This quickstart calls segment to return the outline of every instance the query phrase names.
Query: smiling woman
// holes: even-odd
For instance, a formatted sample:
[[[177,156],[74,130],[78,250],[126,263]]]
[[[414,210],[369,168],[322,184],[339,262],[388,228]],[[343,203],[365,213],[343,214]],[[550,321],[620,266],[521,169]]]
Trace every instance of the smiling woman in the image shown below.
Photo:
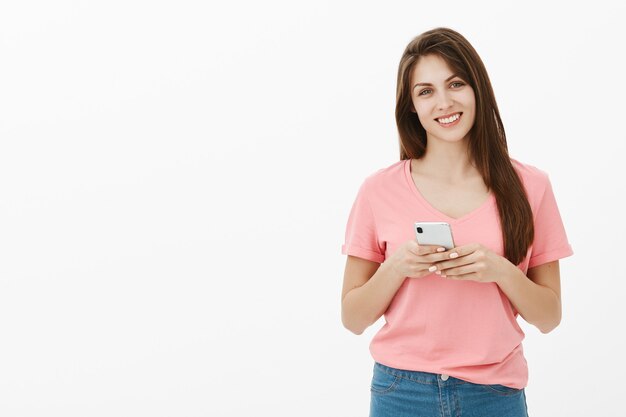
[[[417,82],[413,81],[431,77],[436,77],[440,74],[447,74],[451,72],[446,61],[436,54],[430,54],[421,58],[420,63],[412,70],[410,85],[413,85],[413,107],[411,111],[417,114],[422,125],[429,125],[436,121],[441,128],[451,128],[462,125],[463,135],[467,135],[474,121],[475,104],[474,90],[455,73],[436,83],[428,82]],[[455,111],[444,114],[437,110],[432,109],[433,100],[443,100],[454,100],[457,104]],[[460,119],[464,115],[462,123]],[[419,87],[430,87],[428,88],[417,88]]]
[[[396,119],[400,142],[400,160],[369,175],[360,187],[349,216],[342,253],[347,255],[342,294],[342,320],[345,327],[358,335],[384,315],[385,323],[372,340],[369,348],[375,363],[371,387],[371,416],[421,415],[425,416],[456,415],[462,409],[481,416],[527,416],[525,389],[529,372],[521,343],[525,336],[516,319],[520,316],[545,334],[559,325],[561,314],[559,260],[572,254],[547,172],[509,157],[504,129],[486,69],[476,51],[462,35],[449,28],[435,28],[416,37],[407,46],[400,60],[397,81]],[[448,222],[454,236],[455,248],[449,249],[417,243],[413,227],[415,222]]]

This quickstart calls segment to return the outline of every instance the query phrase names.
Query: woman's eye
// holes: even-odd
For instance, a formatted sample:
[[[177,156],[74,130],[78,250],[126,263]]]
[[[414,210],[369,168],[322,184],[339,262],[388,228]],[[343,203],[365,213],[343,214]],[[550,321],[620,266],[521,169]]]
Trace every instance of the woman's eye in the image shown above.
[[[427,89],[423,90],[417,95],[420,96],[424,95],[424,93],[430,91],[430,89]],[[454,82],[449,85],[459,84],[459,87],[464,85],[464,83],[462,82]]]

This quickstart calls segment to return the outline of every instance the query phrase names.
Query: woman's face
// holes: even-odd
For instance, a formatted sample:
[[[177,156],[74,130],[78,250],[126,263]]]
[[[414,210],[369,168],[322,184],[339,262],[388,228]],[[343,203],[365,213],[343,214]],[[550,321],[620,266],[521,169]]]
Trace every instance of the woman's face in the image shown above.
[[[432,138],[449,142],[453,142],[470,139],[468,133],[473,125],[475,117],[475,100],[474,91],[468,83],[455,75],[444,60],[437,55],[432,54],[421,57],[414,67],[410,78],[411,96],[414,109],[422,125],[426,131],[428,142]],[[460,120],[448,119],[449,125],[437,119],[461,112]]]

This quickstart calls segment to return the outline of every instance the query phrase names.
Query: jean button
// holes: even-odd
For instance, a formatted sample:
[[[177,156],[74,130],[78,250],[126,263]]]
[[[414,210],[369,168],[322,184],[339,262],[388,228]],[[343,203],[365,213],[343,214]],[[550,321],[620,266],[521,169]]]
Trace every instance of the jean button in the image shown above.
[[[441,377],[442,380],[444,381],[448,380],[449,376],[444,374],[442,374]]]

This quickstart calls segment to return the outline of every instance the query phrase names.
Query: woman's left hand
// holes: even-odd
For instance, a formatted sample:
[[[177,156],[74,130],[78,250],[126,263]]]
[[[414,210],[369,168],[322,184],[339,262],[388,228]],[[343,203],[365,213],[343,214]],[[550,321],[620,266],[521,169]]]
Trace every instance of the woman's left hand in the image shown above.
[[[433,264],[438,268],[435,272],[444,278],[459,280],[472,280],[480,282],[494,282],[498,283],[503,277],[511,273],[513,268],[518,268],[507,259],[499,255],[483,245],[476,243],[466,245],[457,247],[450,250],[450,255],[455,253],[459,256]]]

